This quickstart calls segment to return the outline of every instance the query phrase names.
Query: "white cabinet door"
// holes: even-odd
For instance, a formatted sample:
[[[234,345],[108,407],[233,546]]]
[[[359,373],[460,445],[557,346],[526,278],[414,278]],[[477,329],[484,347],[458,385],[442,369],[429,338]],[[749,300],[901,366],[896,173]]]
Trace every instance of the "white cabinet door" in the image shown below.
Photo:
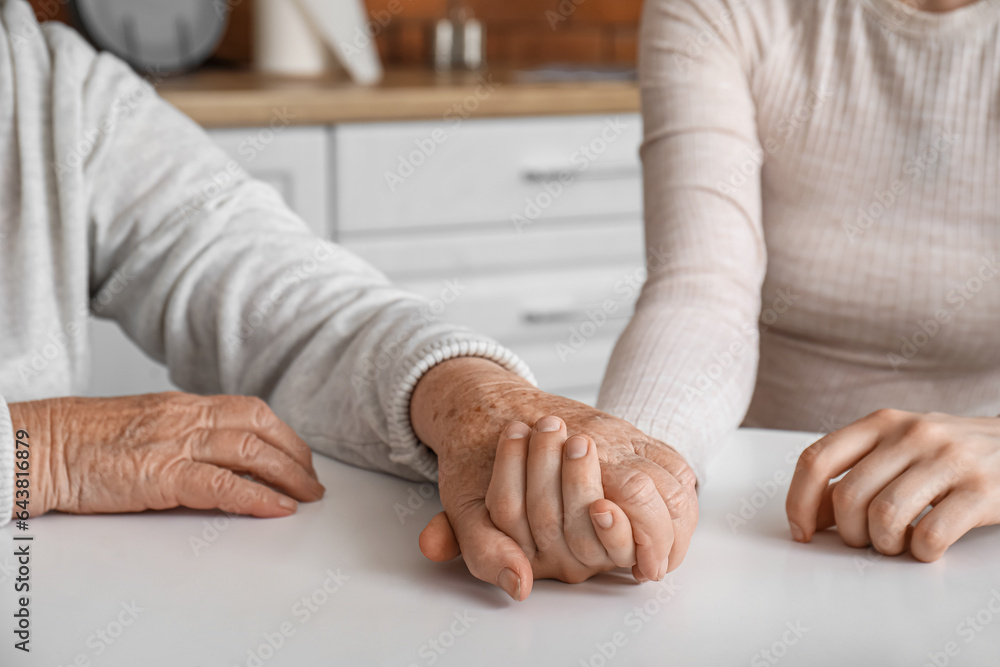
[[[212,139],[254,176],[272,185],[281,193],[292,209],[304,218],[317,233],[326,237],[329,229],[327,194],[330,184],[327,166],[329,129],[324,127],[277,127],[273,128],[245,128],[210,131]],[[169,380],[167,370],[144,354],[121,332],[116,323],[105,320],[92,320],[90,326],[92,346],[90,379],[86,394],[92,396],[132,395],[177,389]]]

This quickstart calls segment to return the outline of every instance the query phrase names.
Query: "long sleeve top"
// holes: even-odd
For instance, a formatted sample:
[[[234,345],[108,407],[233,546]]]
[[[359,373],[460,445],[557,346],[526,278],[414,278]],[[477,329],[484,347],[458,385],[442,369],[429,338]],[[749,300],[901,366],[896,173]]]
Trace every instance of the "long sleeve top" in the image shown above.
[[[649,276],[633,319],[613,353],[598,405],[681,450],[700,476],[728,433],[740,425],[827,432],[883,407],[984,416],[1000,414],[1000,172],[1000,2],[985,0],[946,14],[919,11],[898,0],[646,0],[641,32],[640,71],[645,138],[643,149]]]
[[[11,518],[15,440],[7,403],[74,394],[84,387],[88,372],[88,316],[111,318],[150,356],[168,365],[172,382],[190,392],[259,395],[316,450],[353,464],[418,480],[436,479],[436,456],[415,437],[409,418],[410,396],[421,375],[441,361],[465,355],[490,359],[530,379],[530,372],[514,355],[490,339],[440,321],[421,299],[391,286],[383,275],[343,248],[316,237],[270,187],[249,177],[196,125],[156,95],[154,86],[112,55],[97,53],[66,25],[38,24],[30,6],[22,0],[0,0],[0,525]]]

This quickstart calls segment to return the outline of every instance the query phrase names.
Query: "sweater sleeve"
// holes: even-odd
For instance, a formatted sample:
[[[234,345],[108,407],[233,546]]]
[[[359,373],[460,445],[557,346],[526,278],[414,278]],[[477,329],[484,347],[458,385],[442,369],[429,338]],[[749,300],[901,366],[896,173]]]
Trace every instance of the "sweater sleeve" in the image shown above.
[[[643,150],[648,275],[634,317],[616,346],[600,394],[598,407],[623,418],[650,435],[668,443],[684,455],[702,482],[710,457],[745,416],[753,390],[759,352],[757,324],[766,259],[761,223],[760,151],[748,71],[755,40],[744,26],[747,3],[743,0],[647,0],[641,32],[640,77],[645,136]]]
[[[251,178],[196,125],[156,95],[154,87],[113,56],[94,53],[76,34],[62,27],[46,26],[52,60],[54,114],[62,120],[55,147],[60,188],[86,192],[91,244],[90,288],[94,313],[117,321],[127,334],[152,357],[167,364],[172,380],[186,391],[260,396],[316,450],[347,462],[417,480],[436,479],[436,456],[416,439],[409,420],[409,400],[419,378],[436,363],[458,356],[484,357],[530,379],[530,372],[513,354],[490,339],[440,321],[424,300],[393,287],[382,274],[342,247],[315,237],[272,188]],[[273,132],[281,132],[283,110],[277,108]]]

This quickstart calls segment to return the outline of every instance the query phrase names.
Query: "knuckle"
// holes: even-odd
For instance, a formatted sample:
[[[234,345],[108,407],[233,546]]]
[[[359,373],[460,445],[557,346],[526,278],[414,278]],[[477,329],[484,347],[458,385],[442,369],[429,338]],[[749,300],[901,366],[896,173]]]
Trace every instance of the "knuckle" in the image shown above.
[[[697,485],[697,477],[693,469],[686,465],[683,466],[675,477],[682,487],[689,488],[694,492]]]
[[[179,414],[183,414],[185,420],[194,425],[206,428],[213,429],[217,427],[218,421],[225,404],[218,397],[198,397],[197,400],[182,403],[178,402],[170,404]]]
[[[841,539],[847,546],[858,549],[868,547],[868,541],[867,537],[860,537],[849,534],[842,530],[840,530],[840,535]]]
[[[241,437],[237,447],[237,454],[240,460],[249,462],[254,460],[260,455],[261,451],[260,441],[256,439],[253,435],[246,433]]]
[[[932,558],[945,551],[948,546],[948,539],[944,528],[935,522],[927,523],[921,520],[914,532],[913,541],[913,547],[916,555],[927,558]]]
[[[850,509],[856,506],[861,500],[861,488],[856,484],[846,478],[838,483],[833,489],[831,498],[835,508],[842,509]]]
[[[596,574],[597,572],[587,568],[577,567],[567,567],[562,572],[557,575],[558,579],[566,583],[573,584],[578,584],[584,582]]]
[[[209,482],[210,489],[218,496],[229,496],[233,490],[236,477],[232,473],[224,469],[218,469],[210,476]]]
[[[212,446],[213,432],[207,428],[198,428],[187,433],[183,440],[184,451],[187,458],[191,459],[195,458],[195,452],[205,452]]]
[[[499,499],[488,497],[486,503],[487,509],[494,524],[501,528],[509,527],[521,521],[524,517],[524,510],[523,503],[518,499],[507,497]]]
[[[273,419],[274,415],[267,403],[261,398],[254,396],[246,396],[242,398],[243,408],[256,424],[264,424]]]
[[[188,401],[189,395],[178,391],[169,391],[141,396],[139,400],[139,404],[145,411],[169,411],[177,407],[182,406]]]
[[[567,543],[574,556],[582,563],[588,566],[596,566],[605,562],[607,558],[604,548],[594,541],[592,537],[570,533],[567,537]]]
[[[670,516],[675,519],[686,517],[697,512],[697,498],[692,489],[687,487],[682,487],[670,490],[664,499]]]
[[[654,483],[651,478],[642,473],[633,473],[622,485],[621,491],[623,500],[627,503],[642,506],[648,506],[654,504],[659,495]]]
[[[811,477],[814,473],[822,468],[823,461],[826,448],[826,440],[822,439],[807,447],[800,455],[796,464],[796,474],[804,474]]]
[[[902,550],[902,541],[898,534],[883,533],[873,540],[873,545],[878,552],[884,555],[898,555]]]
[[[255,501],[255,497],[253,491],[249,490],[243,490],[235,498],[233,502],[233,511],[240,514],[249,513]]]
[[[262,472],[267,476],[275,480],[285,477],[292,479],[299,474],[299,468],[292,464],[287,460],[279,458],[270,458],[262,467]]]
[[[904,438],[923,442],[936,441],[946,434],[946,426],[936,421],[923,417],[918,417],[909,423],[904,430]]]
[[[899,511],[896,503],[889,499],[881,498],[876,498],[870,505],[868,511],[868,516],[870,525],[879,527],[887,533],[891,535],[896,535],[902,532],[898,519]]]
[[[896,423],[902,419],[907,413],[898,409],[888,408],[881,408],[867,415],[864,420],[873,422],[877,424],[882,424],[887,425]]]

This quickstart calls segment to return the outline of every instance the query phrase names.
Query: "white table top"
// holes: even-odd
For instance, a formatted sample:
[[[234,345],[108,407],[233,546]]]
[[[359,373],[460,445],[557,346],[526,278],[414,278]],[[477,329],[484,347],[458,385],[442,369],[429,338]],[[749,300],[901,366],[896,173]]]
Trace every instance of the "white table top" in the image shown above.
[[[526,603],[513,603],[502,591],[472,579],[460,561],[442,565],[424,560],[417,549],[418,532],[440,507],[437,498],[416,502],[430,488],[359,470],[319,457],[315,466],[328,490],[326,499],[285,520],[261,520],[179,510],[160,514],[88,517],[54,515],[31,521],[32,651],[29,656],[13,649],[13,538],[24,534],[8,526],[0,534],[0,659],[2,666],[251,667],[357,665],[688,665],[993,665],[1000,655],[1000,528],[981,528],[960,541],[936,564],[921,564],[908,556],[889,558],[844,546],[833,531],[818,536],[810,546],[792,543],[785,528],[784,497],[797,453],[815,438],[807,434],[744,430],[737,434],[713,469],[701,497],[701,521],[685,563],[662,584],[635,585],[624,574],[606,574],[576,586],[540,581]],[[726,515],[738,516],[742,506],[749,519],[734,532]],[[757,487],[777,478],[781,482],[771,498]],[[419,508],[401,521],[398,510],[410,501]],[[760,506],[752,517],[743,500]],[[191,538],[204,539],[197,554]],[[264,634],[281,647],[270,650]],[[312,596],[312,612],[300,599]]]

